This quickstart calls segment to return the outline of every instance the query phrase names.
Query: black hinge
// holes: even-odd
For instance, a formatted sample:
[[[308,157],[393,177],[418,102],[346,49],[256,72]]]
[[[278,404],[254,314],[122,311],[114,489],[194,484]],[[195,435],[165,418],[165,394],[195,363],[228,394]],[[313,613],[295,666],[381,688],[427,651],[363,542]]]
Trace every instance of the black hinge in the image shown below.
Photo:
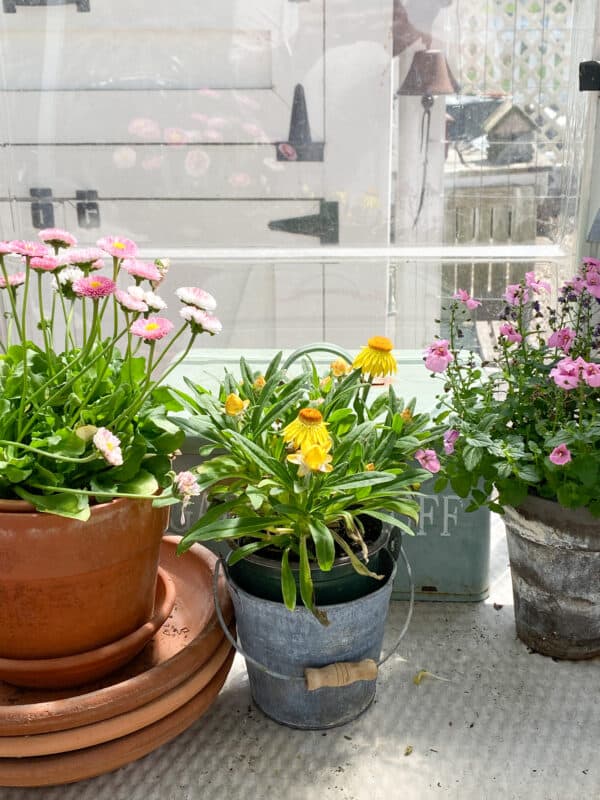
[[[270,230],[303,235],[315,236],[319,237],[321,245],[330,244],[339,244],[339,224],[338,201],[332,202],[321,200],[318,214],[303,216],[271,221],[268,225]]]
[[[100,227],[100,217],[99,206],[97,201],[98,193],[94,190],[76,190],[76,206],[78,223],[79,227],[86,229],[96,228]]]
[[[276,157],[278,161],[324,161],[324,142],[313,142],[311,135],[304,90],[302,85],[298,84],[295,88],[292,106],[289,134],[287,142],[276,142]]]
[[[600,61],[595,61],[590,61],[579,62],[579,91],[600,91]]]
[[[35,199],[31,204],[31,212],[32,226],[37,229],[51,228],[55,226],[54,206],[52,200],[52,190],[49,188],[32,188],[30,191],[30,196]]]
[[[5,13],[16,13],[16,7],[21,6],[25,7],[62,5],[75,4],[78,12],[90,12],[90,0],[3,0],[3,8]]]

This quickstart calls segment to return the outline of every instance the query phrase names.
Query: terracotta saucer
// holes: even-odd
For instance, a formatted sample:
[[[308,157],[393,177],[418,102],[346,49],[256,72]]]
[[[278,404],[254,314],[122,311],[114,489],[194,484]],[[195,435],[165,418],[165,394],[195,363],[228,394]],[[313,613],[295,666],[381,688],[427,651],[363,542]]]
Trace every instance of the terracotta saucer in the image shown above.
[[[138,759],[175,737],[199,718],[215,700],[230,670],[234,655],[231,651],[222,667],[208,685],[190,700],[171,714],[144,728],[121,738],[81,750],[47,756],[0,759],[0,786],[26,787],[47,786],[74,782],[109,772]]]
[[[172,611],[177,596],[174,582],[165,570],[159,567],[157,579],[153,617],[135,631],[107,645],[82,653],[67,656],[44,659],[18,659],[0,658],[0,680],[22,687],[55,689],[77,687],[103,677],[115,671],[137,655],[161,627]]]
[[[111,718],[69,730],[23,736],[0,737],[0,758],[13,757],[30,757],[64,753],[90,747],[122,737],[154,723],[172,713],[190,700],[205,688],[220,670],[230,654],[232,648],[228,640],[223,637],[221,644],[208,661],[187,679],[165,694],[138,708]]]
[[[205,664],[219,646],[223,637],[215,612],[212,594],[212,582],[217,557],[202,545],[195,545],[181,557],[175,555],[179,537],[169,536],[162,541],[160,563],[173,579],[176,590],[175,606],[169,618],[153,638],[133,660],[111,675],[79,689],[48,690],[19,688],[0,682],[0,736],[17,736],[66,730],[113,717],[140,707],[174,688]],[[220,603],[228,624],[233,620],[233,610],[225,580],[219,582]]]

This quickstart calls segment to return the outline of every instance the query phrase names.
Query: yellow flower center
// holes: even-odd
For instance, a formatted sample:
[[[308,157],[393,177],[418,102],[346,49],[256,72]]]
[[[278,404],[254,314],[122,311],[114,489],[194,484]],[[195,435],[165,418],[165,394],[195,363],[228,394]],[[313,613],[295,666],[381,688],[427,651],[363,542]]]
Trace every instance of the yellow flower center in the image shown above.
[[[146,324],[144,329],[147,331],[153,331],[158,329],[159,325],[155,322],[151,322]]]
[[[102,284],[100,281],[96,280],[92,280],[89,285],[90,285],[91,288],[98,288],[102,286]]]
[[[393,348],[393,343],[389,338],[381,336],[371,337],[368,341],[368,346],[373,349],[384,352],[390,352]]]
[[[299,410],[298,417],[305,425],[320,425],[323,421],[323,417],[320,411],[315,408],[310,407]]]
[[[125,249],[125,245],[123,242],[117,241],[118,242],[113,242],[113,246],[118,249]]]

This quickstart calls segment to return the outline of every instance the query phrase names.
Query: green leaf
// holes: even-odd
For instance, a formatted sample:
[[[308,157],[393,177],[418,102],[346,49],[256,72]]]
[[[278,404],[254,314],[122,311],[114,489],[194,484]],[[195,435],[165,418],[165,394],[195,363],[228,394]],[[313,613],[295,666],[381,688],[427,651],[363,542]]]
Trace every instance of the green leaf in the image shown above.
[[[468,471],[473,472],[477,467],[481,461],[484,452],[478,447],[473,447],[468,445],[464,447],[463,455],[465,467]]]
[[[118,485],[118,491],[125,493],[138,494],[143,494],[149,496],[154,496],[160,487],[154,475],[144,470],[140,470],[135,478],[130,481]]]
[[[280,523],[279,517],[238,517],[222,519],[208,524],[204,523],[202,518],[194,524],[180,542],[178,548],[178,552],[184,552],[195,542],[240,538],[246,535],[266,530],[270,526]]]
[[[87,495],[59,493],[50,495],[37,495],[25,490],[19,486],[15,486],[14,491],[18,496],[34,505],[37,511],[54,514],[83,521],[87,521],[90,516],[89,502]]]
[[[311,573],[307,547],[307,536],[302,536],[300,540],[300,562],[299,573],[300,593],[305,607],[310,610],[320,623],[324,625],[328,625],[329,621],[326,614],[316,608],[314,598],[314,588]]]
[[[289,564],[289,557],[290,549],[288,546],[283,553],[281,565],[281,589],[284,602],[287,608],[292,611],[295,609],[297,600],[297,588],[293,573]]]
[[[320,520],[316,518],[309,518],[308,523],[311,536],[314,543],[318,563],[321,570],[327,573],[332,568],[335,556],[335,543],[331,532],[327,526]]]

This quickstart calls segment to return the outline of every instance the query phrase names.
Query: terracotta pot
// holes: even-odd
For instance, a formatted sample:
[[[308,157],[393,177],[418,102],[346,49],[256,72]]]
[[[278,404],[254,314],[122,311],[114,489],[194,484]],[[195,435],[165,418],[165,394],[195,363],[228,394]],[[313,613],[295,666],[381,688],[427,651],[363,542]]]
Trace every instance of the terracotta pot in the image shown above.
[[[17,500],[8,512],[6,500],[0,507],[0,649],[0,658],[50,658],[71,655],[100,647],[127,635],[145,623],[152,616],[161,539],[168,523],[168,508],[153,508],[150,500],[119,499],[93,507],[90,519],[86,522],[34,511]]]

